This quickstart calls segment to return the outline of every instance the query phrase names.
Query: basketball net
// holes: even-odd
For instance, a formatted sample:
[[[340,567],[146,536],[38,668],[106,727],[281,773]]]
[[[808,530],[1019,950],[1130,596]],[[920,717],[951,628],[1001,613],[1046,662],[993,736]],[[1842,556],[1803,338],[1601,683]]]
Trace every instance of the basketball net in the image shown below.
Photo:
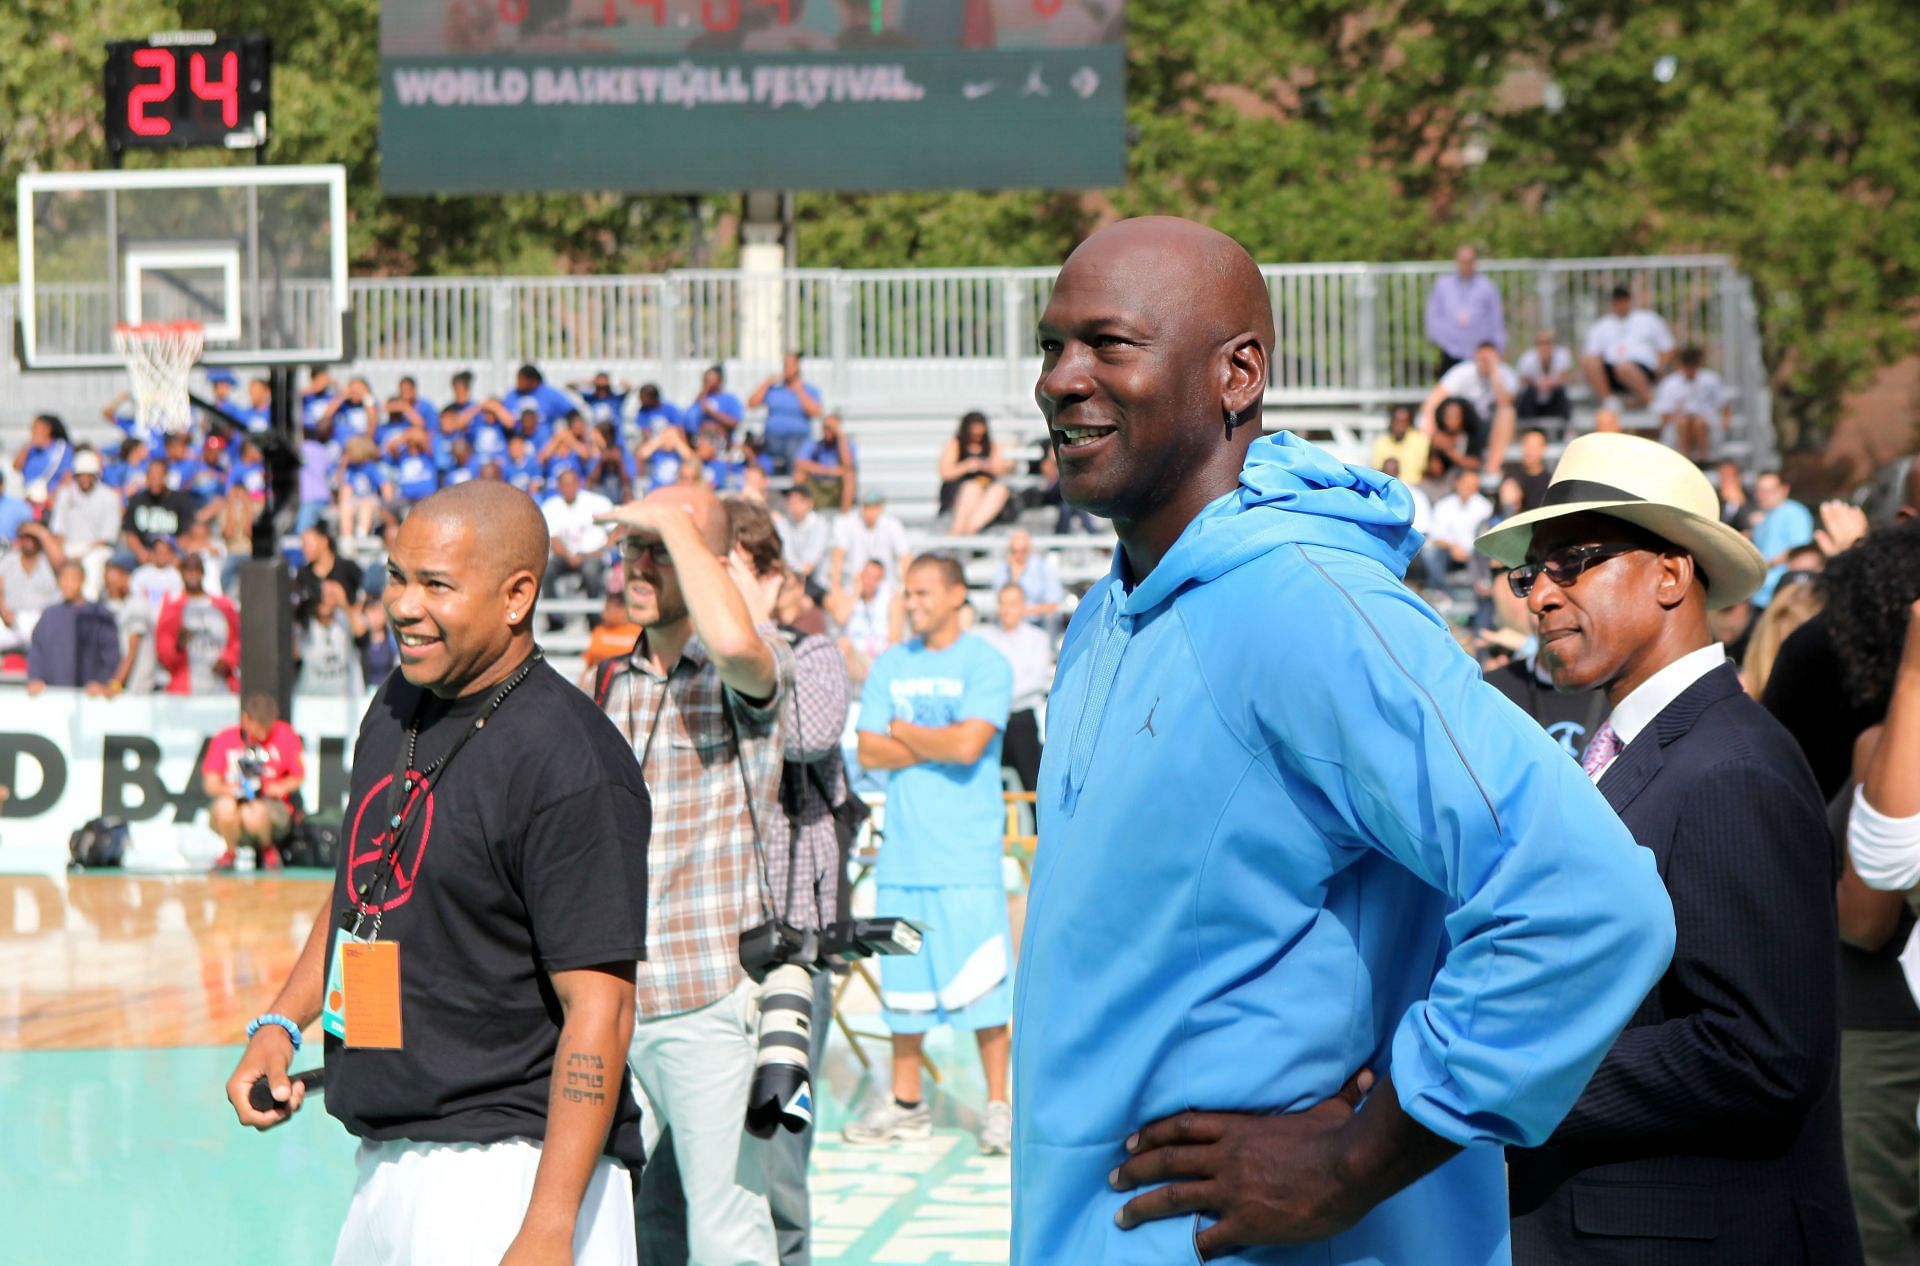
[[[194,415],[188,393],[189,374],[201,357],[204,345],[203,327],[195,321],[117,324],[114,334],[115,349],[126,363],[132,386],[137,422],[148,429],[168,434],[191,430]]]

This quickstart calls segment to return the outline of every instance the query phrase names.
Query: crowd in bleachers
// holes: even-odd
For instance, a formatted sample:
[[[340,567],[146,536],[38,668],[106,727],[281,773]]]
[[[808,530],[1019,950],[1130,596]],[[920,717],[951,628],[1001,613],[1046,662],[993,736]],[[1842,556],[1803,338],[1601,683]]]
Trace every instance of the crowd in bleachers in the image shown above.
[[[620,559],[599,516],[615,505],[679,483],[774,503],[792,586],[791,617],[837,640],[857,681],[872,658],[902,639],[899,584],[910,549],[908,530],[877,488],[861,489],[856,444],[792,355],[744,398],[729,391],[722,367],[707,369],[693,398],[676,405],[654,384],[631,385],[603,372],[561,388],[526,364],[506,391],[482,395],[470,371],[454,372],[437,400],[406,376],[383,398],[368,380],[313,366],[288,405],[299,439],[292,453],[300,505],[286,551],[296,572],[296,652],[301,693],[359,695],[389,672],[395,656],[378,597],[384,582],[384,541],[413,505],[443,486],[494,478],[524,490],[541,505],[554,546],[545,581],[549,637],[565,658],[577,653],[588,667],[631,646],[635,633],[620,602]],[[269,383],[213,367],[192,429],[168,433],[147,428],[124,393],[101,410],[114,438],[89,444],[52,416],[40,416],[13,461],[12,493],[0,499],[0,542],[13,546],[0,564],[0,652],[15,655],[0,671],[34,684],[86,688],[96,693],[236,690],[238,575],[268,501],[274,404]],[[940,486],[940,526],[952,537],[974,537],[1032,514],[1062,530],[1095,525],[1062,503],[1050,457],[1015,454],[993,439],[985,415],[971,411],[927,470]],[[70,560],[81,568],[80,600],[113,620],[119,652],[114,656],[33,655],[34,625],[60,601],[59,573]],[[1030,618],[1058,634],[1065,597],[1051,557],[1028,561],[1031,536],[1016,529],[1014,575],[1051,575],[1028,586]],[[979,572],[972,579],[991,598],[1001,578]]]

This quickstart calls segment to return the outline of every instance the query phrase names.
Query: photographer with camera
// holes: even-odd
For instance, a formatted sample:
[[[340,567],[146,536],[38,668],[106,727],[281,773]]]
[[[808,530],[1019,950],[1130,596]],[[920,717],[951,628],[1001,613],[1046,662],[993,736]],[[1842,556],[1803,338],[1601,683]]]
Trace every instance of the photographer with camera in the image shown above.
[[[648,961],[640,963],[630,1063],[644,1100],[649,1159],[634,1194],[640,1260],[710,1266],[773,1265],[778,1256],[763,1167],[764,1145],[746,1132],[745,1115],[756,1066],[759,991],[741,966],[740,934],[771,920],[776,903],[764,863],[766,830],[777,808],[785,741],[782,717],[794,678],[793,652],[767,619],[772,604],[734,553],[727,513],[713,494],[695,485],[668,487],[601,517],[626,529],[622,545],[626,606],[642,633],[632,655],[607,662],[595,679],[594,698],[628,738],[653,797],[654,821],[648,852]]]
[[[793,687],[786,704],[786,746],[780,793],[763,823],[767,844],[767,869],[777,911],[787,925],[799,931],[822,931],[840,916],[840,889],[846,872],[841,835],[858,827],[848,814],[864,816],[865,806],[850,798],[840,746],[849,710],[850,684],[844,660],[832,639],[793,628],[777,607],[786,576],[780,539],[768,506],[738,493],[722,496],[734,539],[734,552],[756,585],[749,602],[757,598],[773,611],[794,659]],[[770,1204],[782,1266],[808,1266],[810,1210],[806,1177],[814,1131],[810,1120],[800,1130],[776,1130],[765,1152]],[[811,973],[807,1067],[820,1067],[832,1011],[832,973],[817,969]]]
[[[278,704],[270,694],[257,693],[247,696],[239,724],[219,732],[209,744],[202,771],[205,793],[209,797],[211,825],[227,846],[214,866],[221,871],[234,868],[239,847],[255,848],[261,868],[278,869],[281,863],[278,847],[291,833],[296,817],[295,801],[304,779],[302,743],[294,728],[280,717]]]

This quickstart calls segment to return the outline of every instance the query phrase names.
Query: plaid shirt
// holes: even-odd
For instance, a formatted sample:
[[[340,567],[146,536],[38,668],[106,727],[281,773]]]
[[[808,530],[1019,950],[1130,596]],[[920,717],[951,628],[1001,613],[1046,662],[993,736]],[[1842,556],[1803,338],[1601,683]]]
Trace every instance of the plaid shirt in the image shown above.
[[[696,636],[664,679],[645,657],[646,636],[608,685],[603,708],[635,749],[652,798],[653,820],[648,852],[648,959],[638,964],[636,1014],[644,1018],[676,1014],[706,1006],[726,996],[744,976],[738,957],[738,933],[763,921],[761,874],[756,858],[754,828],[745,797],[750,781],[762,830],[784,846],[784,836],[773,834],[784,748],[784,704],[794,682],[794,654],[773,627],[766,624],[759,632],[774,652],[778,684],[774,698],[758,709],[726,688]],[[742,752],[738,761],[724,710],[730,705]]]
[[[769,842],[768,868],[771,886],[788,921],[801,929],[822,927],[836,918],[840,856],[832,806],[846,796],[846,780],[841,745],[849,710],[850,685],[843,656],[828,637],[789,631],[796,675],[787,708],[785,758],[789,771],[785,795],[763,822]],[[832,799],[825,798],[805,765],[814,763]],[[787,814],[789,797],[796,812]]]

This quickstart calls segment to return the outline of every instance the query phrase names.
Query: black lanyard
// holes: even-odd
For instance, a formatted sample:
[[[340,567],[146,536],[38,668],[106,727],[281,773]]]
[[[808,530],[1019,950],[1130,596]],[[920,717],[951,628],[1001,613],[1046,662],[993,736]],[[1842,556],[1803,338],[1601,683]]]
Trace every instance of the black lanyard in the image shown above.
[[[376,940],[384,912],[381,908],[390,884],[394,881],[407,832],[414,820],[416,807],[427,802],[435,776],[443,772],[463,747],[482,730],[507,697],[544,657],[537,646],[522,666],[501,687],[475,721],[458,735],[448,749],[424,770],[414,770],[421,712],[427,700],[427,691],[420,692],[409,715],[406,741],[396,754],[396,765],[387,790],[386,804],[389,839],[377,871],[355,890],[353,903],[343,918],[343,927],[356,936],[368,915],[373,915],[373,928],[367,940]]]

